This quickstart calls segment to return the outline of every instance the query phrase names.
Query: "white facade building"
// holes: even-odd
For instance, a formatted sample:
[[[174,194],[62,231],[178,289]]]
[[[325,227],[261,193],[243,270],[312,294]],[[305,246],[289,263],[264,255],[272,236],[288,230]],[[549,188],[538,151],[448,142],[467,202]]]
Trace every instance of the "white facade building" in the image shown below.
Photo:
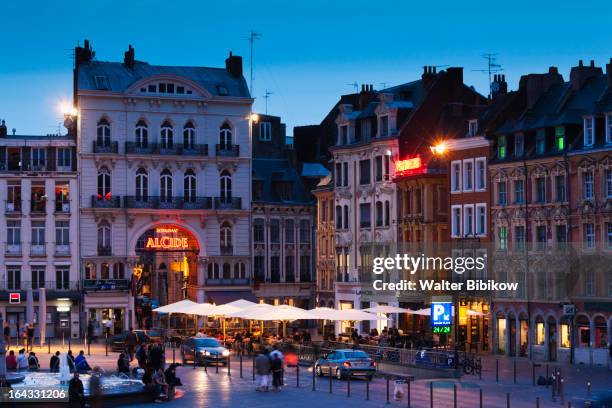
[[[85,309],[97,335],[106,319],[113,319],[114,331],[150,325],[150,308],[188,298],[197,301],[214,300],[215,294],[250,289],[251,280],[249,218],[251,195],[251,99],[243,77],[241,57],[229,55],[224,68],[154,66],[134,60],[134,50],[130,47],[123,62],[101,62],[93,59],[91,50],[88,44],[76,51],[76,68],[81,221],[80,235]]]

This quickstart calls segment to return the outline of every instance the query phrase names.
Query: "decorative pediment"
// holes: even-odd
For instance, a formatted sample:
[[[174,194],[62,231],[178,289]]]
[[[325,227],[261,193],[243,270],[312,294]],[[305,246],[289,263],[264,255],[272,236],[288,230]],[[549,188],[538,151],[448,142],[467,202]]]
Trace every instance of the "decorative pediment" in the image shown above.
[[[144,78],[134,83],[127,89],[126,93],[141,96],[151,96],[176,97],[181,99],[193,97],[206,98],[212,98],[213,96],[210,92],[194,81],[188,78],[182,76],[171,74],[162,74],[160,75],[155,75]]]
[[[494,182],[506,181],[508,179],[508,175],[505,169],[500,169],[498,170],[492,174],[492,178]]]
[[[529,171],[530,175],[530,177],[534,178],[547,177],[549,173],[549,169],[543,165],[539,164],[537,164]]]
[[[611,168],[612,168],[612,157],[610,156],[605,156],[604,158],[599,161],[599,168],[603,170],[607,170]]]
[[[582,157],[578,164],[578,169],[583,172],[587,171],[591,171],[595,169],[596,165],[596,160],[589,156],[585,156],[583,157]]]
[[[584,217],[585,216],[593,216],[596,210],[595,204],[593,201],[589,200],[584,200],[580,206],[578,210],[580,214]]]
[[[555,176],[562,175],[566,175],[567,173],[565,162],[560,161],[556,161],[558,162],[555,162],[550,171],[551,175]]]
[[[513,180],[524,179],[525,175],[525,171],[524,167],[520,166],[522,167],[517,167],[513,168],[510,174],[509,178]]]

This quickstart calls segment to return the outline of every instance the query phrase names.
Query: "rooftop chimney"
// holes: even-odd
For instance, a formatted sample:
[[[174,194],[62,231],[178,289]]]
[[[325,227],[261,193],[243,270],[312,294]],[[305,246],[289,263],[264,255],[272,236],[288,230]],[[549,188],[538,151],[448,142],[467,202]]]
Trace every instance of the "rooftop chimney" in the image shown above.
[[[432,66],[424,66],[423,69],[422,79],[424,87],[428,87],[433,81],[434,76],[435,78],[436,72],[436,67]]]
[[[77,46],[75,49],[75,67],[77,67],[81,64],[91,61],[95,54],[92,49],[90,45],[89,40],[85,39],[83,47]]]
[[[526,107],[529,109],[533,107],[541,96],[553,85],[563,83],[563,77],[558,72],[557,67],[553,67],[551,66],[546,74],[530,74],[522,76],[519,82],[519,90],[522,90],[526,96]]]
[[[0,138],[6,138],[7,136],[7,128],[5,122],[5,120],[2,120],[0,123]]]
[[[491,91],[492,95],[491,94],[492,99],[500,95],[504,95],[507,94],[507,83],[505,80],[505,75],[501,74],[494,74],[494,78]]]
[[[132,69],[134,68],[135,58],[135,53],[134,49],[130,44],[128,49],[124,54],[124,64],[127,68]]]
[[[450,79],[452,84],[458,87],[463,85],[463,68],[461,67],[450,67],[446,69],[446,74]]]
[[[371,84],[362,84],[361,89],[361,91],[359,95],[359,109],[361,110],[365,108],[372,98],[374,94],[373,85]]]
[[[240,56],[233,56],[231,50],[229,56],[225,61],[226,71],[235,77],[239,78],[243,76],[242,57]]]
[[[581,89],[587,80],[593,77],[599,76],[604,74],[601,67],[596,67],[593,59],[590,61],[590,65],[587,67],[583,65],[583,61],[581,59],[578,66],[571,69],[570,74],[570,81],[572,90],[576,90]]]

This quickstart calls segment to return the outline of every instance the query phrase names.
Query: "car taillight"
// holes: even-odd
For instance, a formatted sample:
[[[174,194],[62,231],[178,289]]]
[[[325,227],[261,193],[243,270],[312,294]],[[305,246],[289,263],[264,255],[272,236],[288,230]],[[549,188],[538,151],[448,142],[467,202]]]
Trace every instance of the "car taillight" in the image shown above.
[[[375,367],[376,366],[376,362],[375,361],[371,361],[370,364],[370,366]]]
[[[344,362],[343,365],[345,367],[349,367],[351,366],[350,362]]]

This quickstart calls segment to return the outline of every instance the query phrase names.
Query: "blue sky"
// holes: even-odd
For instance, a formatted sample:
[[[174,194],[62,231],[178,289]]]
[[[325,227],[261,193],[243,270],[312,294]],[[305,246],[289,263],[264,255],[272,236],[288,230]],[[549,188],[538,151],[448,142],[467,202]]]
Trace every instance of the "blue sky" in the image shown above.
[[[137,59],[155,64],[221,66],[230,50],[245,57],[245,74],[248,78],[248,42],[244,39],[252,29],[264,35],[255,44],[254,82],[255,110],[264,112],[264,90],[272,92],[267,112],[282,116],[290,135],[294,125],[318,123],[341,94],[352,92],[352,82],[392,85],[413,80],[420,76],[423,65],[449,65],[465,67],[465,82],[476,87],[483,95],[488,93],[487,76],[475,70],[486,68],[482,53],[495,52],[511,87],[515,89],[521,74],[546,71],[549,65],[556,65],[567,79],[570,68],[581,58],[603,67],[612,55],[612,3],[606,0],[574,2],[566,1],[516,0],[512,2],[476,1],[342,1],[338,0],[278,1],[173,1],[151,0],[4,2],[0,11],[0,117],[21,134],[42,134],[56,132],[61,119],[58,104],[72,96],[72,48],[85,38],[90,39],[99,60],[121,60],[128,44],[135,46]]]

